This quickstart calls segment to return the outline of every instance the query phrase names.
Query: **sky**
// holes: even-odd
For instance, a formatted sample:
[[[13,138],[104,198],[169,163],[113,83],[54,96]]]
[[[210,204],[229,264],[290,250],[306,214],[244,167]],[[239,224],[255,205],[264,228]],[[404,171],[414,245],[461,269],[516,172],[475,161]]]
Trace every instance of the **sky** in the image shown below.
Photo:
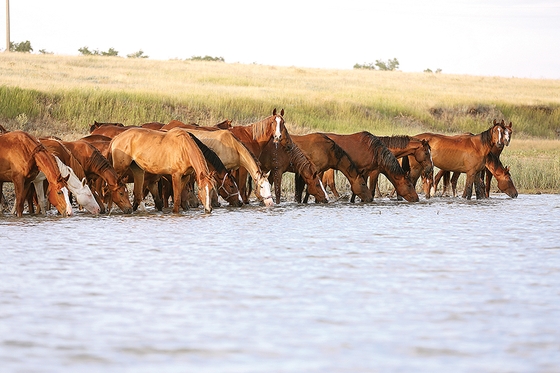
[[[141,50],[151,59],[185,59],[194,56],[223,57],[227,63],[238,63],[334,69],[352,69],[355,64],[367,64],[397,58],[401,71],[412,72],[441,69],[442,73],[544,79],[560,79],[560,0],[365,0],[325,1],[287,0],[280,1],[250,0],[156,0],[10,0],[11,42],[30,41],[35,54],[42,49],[59,55],[80,55],[78,48],[87,47],[91,50],[106,51],[113,47],[123,57]],[[6,30],[6,7],[3,3],[0,7],[0,49],[5,50]]]

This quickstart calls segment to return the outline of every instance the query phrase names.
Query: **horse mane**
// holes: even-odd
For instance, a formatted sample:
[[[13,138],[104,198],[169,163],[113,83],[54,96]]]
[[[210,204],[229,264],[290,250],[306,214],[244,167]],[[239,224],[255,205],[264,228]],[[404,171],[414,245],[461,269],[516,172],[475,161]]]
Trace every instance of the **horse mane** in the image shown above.
[[[372,163],[376,162],[385,168],[386,172],[393,174],[400,175],[404,175],[405,173],[403,169],[393,154],[383,142],[376,136],[364,130],[361,134],[360,140],[370,151],[373,155]]]
[[[269,123],[271,116],[268,117],[262,120],[251,124],[253,136],[253,140],[255,140],[267,134]]]
[[[92,152],[91,156],[87,157],[87,164],[89,165],[88,169],[96,170],[96,173],[101,174],[107,170],[112,168],[112,166],[107,159],[103,156],[99,150],[92,145],[84,141],[83,143],[87,144],[87,146],[91,147]]]
[[[491,147],[492,145],[492,130],[494,127],[495,126],[491,127],[485,131],[481,133],[480,132],[481,137],[481,141],[483,145]]]
[[[490,163],[494,170],[499,169],[503,169],[504,167],[499,158],[499,157],[494,154],[495,153],[490,152],[487,156],[486,161]]]
[[[349,171],[355,171],[359,174],[359,171],[353,160],[350,157],[335,141],[331,139],[326,135],[325,134],[321,134],[321,135],[324,139],[326,141],[330,144],[330,149],[333,153],[335,156],[337,160],[337,165],[344,156],[346,156],[350,163]]]
[[[194,135],[192,133],[188,132],[193,140],[201,150],[206,160],[211,163],[214,168],[219,172],[225,172],[227,171],[224,164],[215,152],[207,146],[200,140]]]
[[[308,174],[314,175],[317,171],[315,166],[308,157],[293,141],[290,145],[286,146],[286,150],[290,157],[290,162],[301,176],[305,175],[305,172],[308,172]]]
[[[378,136],[379,139],[389,148],[395,148],[402,149],[407,147],[411,140],[410,136],[405,135],[402,135],[398,136]]]

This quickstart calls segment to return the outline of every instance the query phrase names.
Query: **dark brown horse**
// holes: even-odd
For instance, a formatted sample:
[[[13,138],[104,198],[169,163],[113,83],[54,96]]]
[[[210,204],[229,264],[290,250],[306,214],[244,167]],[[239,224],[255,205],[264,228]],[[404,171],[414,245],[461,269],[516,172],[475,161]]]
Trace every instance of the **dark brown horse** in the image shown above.
[[[421,169],[420,175],[422,179],[422,186],[426,199],[430,198],[431,189],[433,188],[433,163],[431,153],[431,149],[428,141],[414,138],[409,136],[377,136],[398,159],[402,159],[401,165],[406,172],[410,170],[407,156],[413,157],[420,165]],[[373,194],[375,194],[379,172],[374,170],[370,175],[370,188]]]
[[[104,156],[92,145],[85,141],[78,140],[76,141],[62,141],[62,144],[71,151],[73,155],[81,164],[86,174],[91,189],[102,211],[100,212],[105,212],[103,196],[105,195],[102,186],[105,183],[109,193],[108,208],[114,203],[125,213],[131,213],[132,209],[126,184],[120,179],[112,166]],[[50,139],[54,142],[59,140]]]
[[[357,166],[359,171],[364,174],[369,174],[375,170],[385,175],[394,186],[398,194],[410,202],[417,202],[419,199],[415,189],[407,173],[403,169],[396,158],[378,137],[366,131],[362,131],[354,134],[346,135],[327,133],[326,135],[337,143],[347,153]]]
[[[276,204],[280,203],[282,174],[286,172],[292,172],[296,174],[296,179],[301,185],[300,190],[303,190],[304,183],[307,184],[307,189],[308,193],[314,196],[317,203],[327,203],[328,199],[327,194],[322,183],[319,173],[316,167],[306,154],[293,142],[289,138],[290,134],[287,134],[289,141],[285,146],[276,143],[271,138],[268,143],[263,149],[259,158],[263,171],[271,171],[269,179],[274,185],[275,190]],[[299,204],[302,199],[301,193],[295,195],[295,199]]]
[[[13,182],[16,199],[15,208],[18,217],[22,216],[26,197],[32,183],[40,172],[44,173],[49,184],[47,191],[48,200],[53,204],[61,215],[65,216],[72,215],[72,211],[68,195],[67,178],[61,176],[59,168],[55,159],[36,138],[23,131],[13,131],[0,135],[0,183]]]
[[[340,170],[346,177],[349,180],[352,192],[360,197],[363,202],[371,202],[373,198],[371,192],[367,186],[365,178],[358,170],[356,166],[346,152],[331,139],[321,133],[313,133],[305,135],[291,135],[292,140],[310,159],[317,169],[320,175],[328,169]],[[298,176],[296,173],[296,202],[302,202],[298,199],[298,195],[301,199],[303,185],[301,181],[298,181]],[[307,201],[308,194],[307,191],[303,201]]]
[[[415,137],[429,141],[432,152],[433,164],[441,170],[463,172],[467,174],[465,189],[463,194],[463,198],[471,199],[472,195],[472,190],[476,174],[484,170],[486,159],[494,146],[503,146],[503,127],[496,123],[493,126],[477,135],[466,134],[453,136],[449,136],[440,134],[425,133],[414,136]],[[410,159],[411,170],[414,167],[420,167],[414,159]]]

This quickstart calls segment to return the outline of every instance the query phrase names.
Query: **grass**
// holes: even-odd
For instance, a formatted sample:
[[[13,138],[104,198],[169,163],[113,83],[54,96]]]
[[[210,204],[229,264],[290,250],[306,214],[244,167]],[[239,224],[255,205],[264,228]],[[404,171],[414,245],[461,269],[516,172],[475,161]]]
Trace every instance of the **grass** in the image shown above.
[[[560,81],[511,78],[356,70],[337,70],[233,64],[197,61],[130,59],[114,57],[38,55],[15,53],[1,53],[0,61],[0,122],[9,129],[22,129],[37,135],[56,135],[69,140],[83,136],[94,121],[134,124],[156,121],[167,122],[173,119],[210,126],[229,117],[237,126],[258,120],[271,113],[273,107],[286,109],[285,119],[290,132],[301,133],[320,131],[347,133],[366,130],[378,135],[414,134],[427,131],[445,133],[480,132],[488,128],[493,119],[513,121],[514,134],[512,144],[501,156],[504,164],[510,165],[516,185],[521,192],[559,192]]]

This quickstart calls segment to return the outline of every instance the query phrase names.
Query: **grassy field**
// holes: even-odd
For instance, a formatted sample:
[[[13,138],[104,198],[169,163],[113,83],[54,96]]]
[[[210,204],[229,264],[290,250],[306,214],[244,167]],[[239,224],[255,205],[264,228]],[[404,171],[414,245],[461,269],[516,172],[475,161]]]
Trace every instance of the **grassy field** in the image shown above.
[[[0,123],[8,129],[22,129],[37,135],[54,135],[67,139],[74,139],[85,135],[93,121],[137,124],[154,121],[167,122],[173,119],[209,126],[227,118],[237,125],[247,124],[269,115],[274,107],[286,109],[285,117],[289,131],[295,133],[326,131],[348,133],[366,130],[378,135],[414,134],[427,131],[451,134],[465,132],[478,133],[488,128],[494,119],[513,122],[514,133],[512,143],[501,155],[502,163],[509,165],[519,191],[525,193],[541,192],[560,193],[560,80],[547,80],[354,70],[335,70],[174,60],[168,61],[91,56],[68,56],[1,53],[0,58]]]

